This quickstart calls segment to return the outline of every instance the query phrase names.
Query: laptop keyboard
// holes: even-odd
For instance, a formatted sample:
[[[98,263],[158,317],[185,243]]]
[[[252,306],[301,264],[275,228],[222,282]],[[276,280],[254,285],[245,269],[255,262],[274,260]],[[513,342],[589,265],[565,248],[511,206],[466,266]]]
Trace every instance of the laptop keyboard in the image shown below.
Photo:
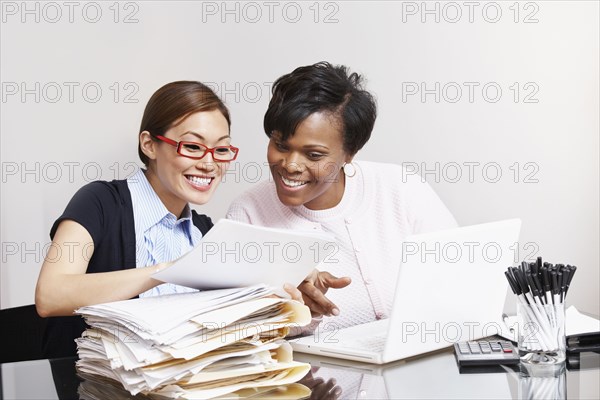
[[[347,343],[350,345],[347,347],[357,347],[368,350],[374,352],[379,353],[383,352],[385,345],[386,341],[386,337],[382,335],[376,336],[370,336],[358,339],[354,339],[351,343]]]

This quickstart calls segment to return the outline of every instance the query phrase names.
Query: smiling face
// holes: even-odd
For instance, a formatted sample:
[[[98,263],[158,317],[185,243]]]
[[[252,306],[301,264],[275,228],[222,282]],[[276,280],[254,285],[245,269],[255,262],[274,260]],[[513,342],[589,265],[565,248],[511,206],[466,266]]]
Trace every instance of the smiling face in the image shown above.
[[[178,154],[175,147],[167,143],[152,139],[149,133],[145,131],[140,134],[140,145],[142,150],[149,158],[148,170],[145,175],[163,203],[170,212],[179,217],[183,209],[187,203],[204,204],[208,202],[227,169],[229,162],[215,162],[209,152],[200,160],[191,159]],[[229,126],[223,114],[218,110],[196,112],[190,115],[178,124],[167,130],[163,136],[177,142],[188,141],[200,143],[210,148],[230,145]]]
[[[321,210],[331,208],[339,203],[344,193],[345,179],[342,169],[344,162],[351,162],[352,156],[343,151],[343,140],[339,122],[336,117],[329,113],[316,112],[312,114],[300,123],[293,134],[285,142],[281,140],[280,132],[275,131],[271,136],[268,148],[267,157],[280,201],[287,206],[294,206],[303,205],[312,210]]]

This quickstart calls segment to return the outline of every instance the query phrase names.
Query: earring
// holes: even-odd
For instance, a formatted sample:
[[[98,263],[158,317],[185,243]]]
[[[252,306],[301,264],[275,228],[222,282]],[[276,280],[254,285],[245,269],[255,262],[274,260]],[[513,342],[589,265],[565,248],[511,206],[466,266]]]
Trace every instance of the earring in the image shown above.
[[[350,162],[351,163],[344,163],[342,168],[344,173],[347,177],[352,177],[356,175],[356,169],[354,165]]]

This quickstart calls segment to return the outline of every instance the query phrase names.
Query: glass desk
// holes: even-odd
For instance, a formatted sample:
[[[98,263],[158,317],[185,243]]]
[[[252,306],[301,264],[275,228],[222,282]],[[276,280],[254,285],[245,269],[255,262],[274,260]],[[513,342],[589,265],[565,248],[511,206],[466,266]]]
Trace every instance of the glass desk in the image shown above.
[[[297,353],[293,353],[296,360],[311,363],[311,372],[300,382],[313,389],[312,399],[400,399],[404,398],[483,399],[540,399],[600,399],[600,353],[582,353],[580,360],[570,360],[566,367],[546,374],[542,377],[532,377],[517,367],[513,370],[506,367],[499,367],[459,371],[451,347],[443,351],[418,358],[379,366]],[[100,398],[112,399],[124,398],[145,398],[131,396],[124,390],[88,380],[80,381],[75,374],[75,358],[29,361],[1,364],[1,399],[58,399],[79,398],[78,391],[80,384],[84,390],[100,393]]]

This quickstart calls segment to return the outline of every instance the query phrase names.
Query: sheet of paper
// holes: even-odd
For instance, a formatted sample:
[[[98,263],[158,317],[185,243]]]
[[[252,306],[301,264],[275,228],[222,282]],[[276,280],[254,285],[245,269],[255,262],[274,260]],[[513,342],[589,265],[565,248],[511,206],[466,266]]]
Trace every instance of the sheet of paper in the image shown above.
[[[566,316],[565,328],[566,336],[577,334],[600,331],[600,320],[583,314],[576,309],[575,306],[569,306],[565,312]],[[517,330],[518,320],[516,314],[508,317],[503,322],[507,325],[503,329],[502,336],[510,340],[517,341]]]
[[[243,351],[235,352],[228,354],[216,354],[210,357],[184,362],[180,360],[173,360],[172,364],[168,364],[160,367],[145,367],[142,371],[144,378],[151,388],[155,388],[166,383],[172,383],[183,378],[198,374],[213,364],[218,363],[221,359],[229,360],[233,367],[239,366],[243,362],[249,362],[243,357],[256,357],[257,354],[265,353],[269,355],[269,350],[278,348],[279,344],[273,343]]]
[[[583,314],[577,310],[574,306],[570,306],[566,311],[566,336],[577,334],[593,332],[600,332],[600,320]]]
[[[222,219],[208,232],[197,247],[176,261],[172,266],[154,274],[153,279],[199,289],[212,289],[251,286],[262,283],[275,288],[281,288],[285,282],[297,286],[321,261],[333,259],[338,248],[333,236],[320,232],[301,232],[256,226],[229,220]]]
[[[273,369],[265,368],[265,372],[261,375],[256,376],[250,375],[253,378],[245,382],[241,376],[237,379],[224,380],[217,385],[200,385],[196,386],[192,385],[188,386],[169,385],[156,392],[160,395],[163,394],[170,397],[176,397],[180,396],[185,399],[206,399],[224,395],[231,392],[251,387],[258,388],[279,385],[285,385],[293,383],[302,378],[310,369],[310,365],[293,362],[277,364]]]
[[[222,308],[193,317],[191,320],[202,326],[205,326],[210,328],[226,326],[265,307],[268,307],[281,302],[281,300],[276,298],[262,298],[231,306]]]
[[[223,307],[263,296],[269,292],[265,286],[254,286],[256,287],[228,289],[200,292],[167,295],[141,298],[88,306],[76,310],[76,314],[85,314],[89,316],[97,316],[127,326],[132,326],[132,330],[140,333],[149,332],[153,334],[167,332],[182,323],[197,315]]]

